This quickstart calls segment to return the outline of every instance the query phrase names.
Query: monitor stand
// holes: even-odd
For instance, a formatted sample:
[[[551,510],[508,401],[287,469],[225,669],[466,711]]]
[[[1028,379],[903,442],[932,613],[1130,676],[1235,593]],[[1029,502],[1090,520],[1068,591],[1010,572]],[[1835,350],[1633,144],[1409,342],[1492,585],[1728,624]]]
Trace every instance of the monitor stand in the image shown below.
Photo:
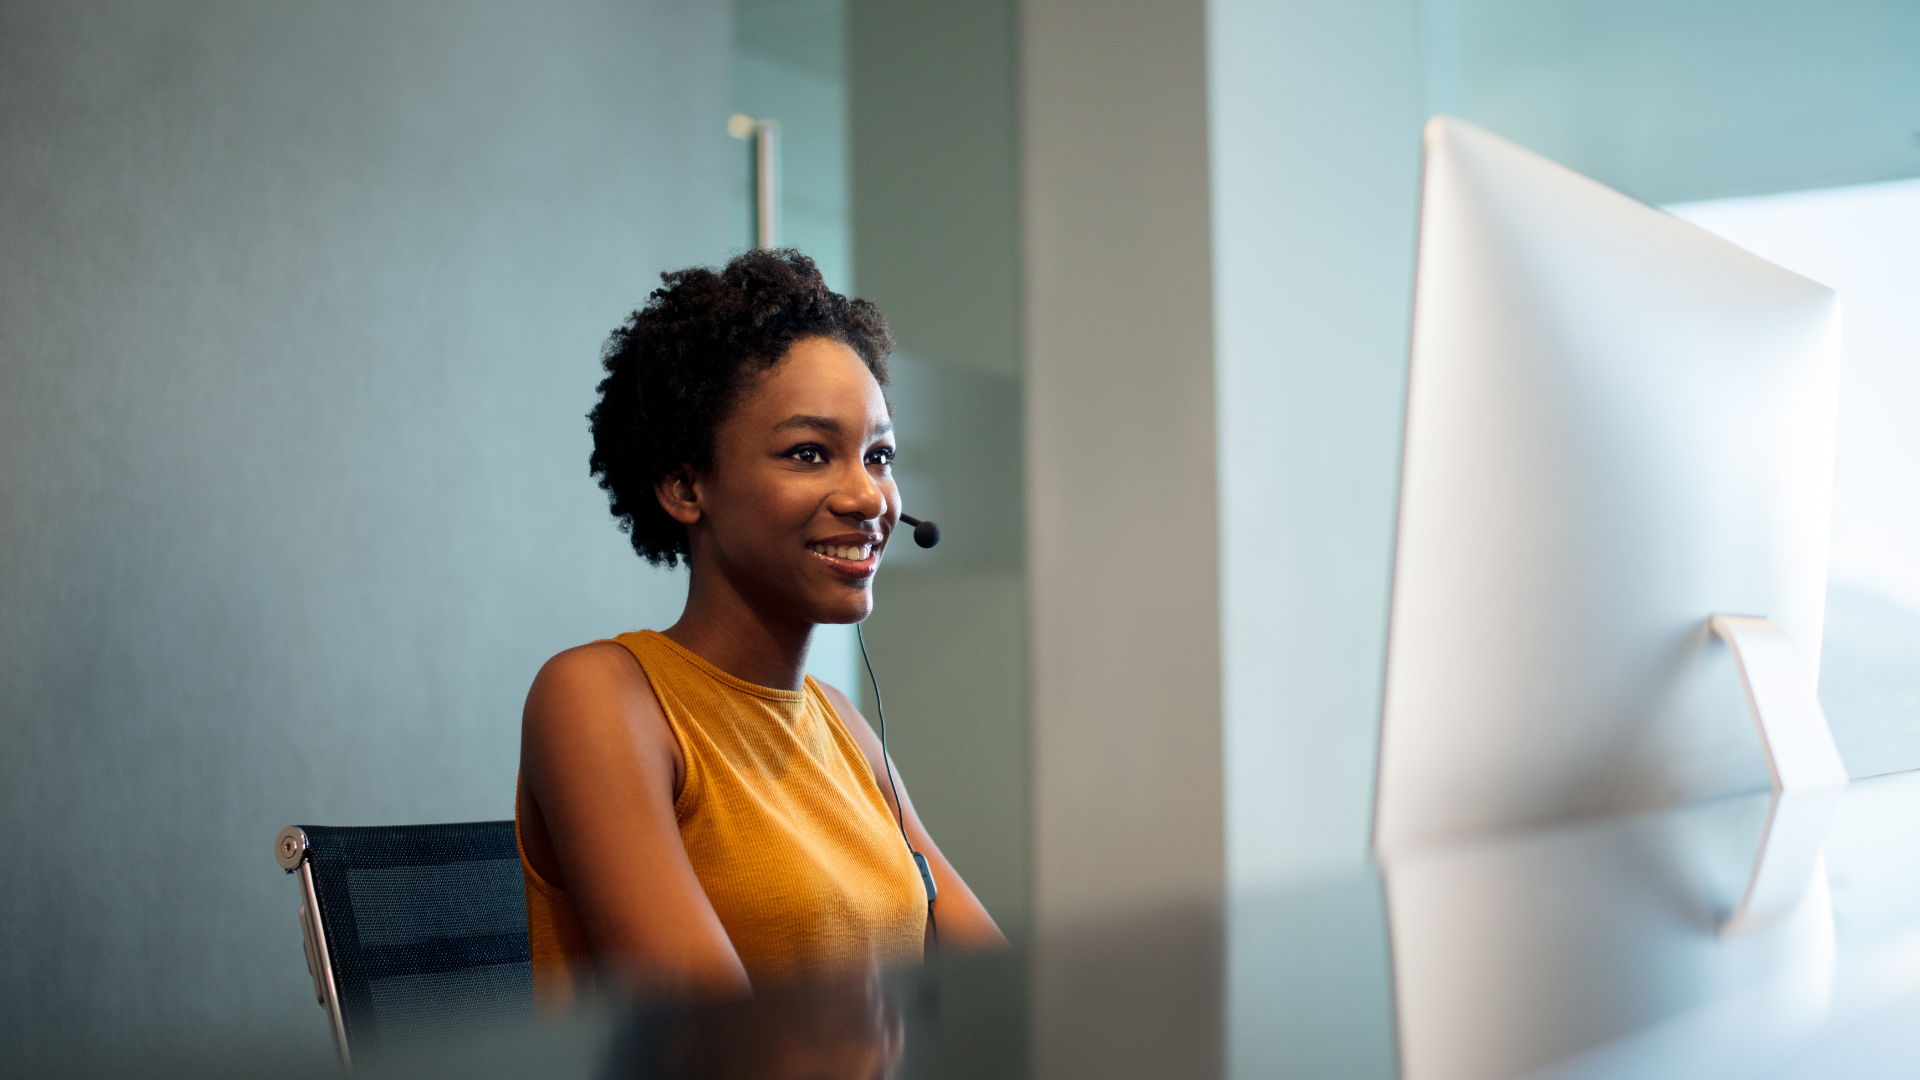
[[[1774,789],[1778,792],[1810,791],[1845,786],[1849,778],[1816,695],[1816,682],[1799,649],[1775,623],[1765,617],[1716,615],[1710,619],[1711,630],[1725,640],[1739,669],[1749,708],[1765,750]]]
[[[1730,936],[1769,925],[1797,907],[1814,875],[1823,873],[1822,844],[1840,791],[1850,781],[1815,693],[1815,683],[1794,643],[1768,618],[1718,615],[1709,620],[1712,631],[1725,640],[1738,666],[1751,713],[1766,753],[1774,790],[1767,821],[1746,887],[1735,909],[1720,922],[1719,933]]]

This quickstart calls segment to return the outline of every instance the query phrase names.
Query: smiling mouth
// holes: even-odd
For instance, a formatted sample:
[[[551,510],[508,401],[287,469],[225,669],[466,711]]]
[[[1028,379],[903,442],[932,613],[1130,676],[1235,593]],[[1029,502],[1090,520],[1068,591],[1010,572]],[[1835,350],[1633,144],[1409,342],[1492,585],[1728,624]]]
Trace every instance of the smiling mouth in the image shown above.
[[[864,562],[873,554],[875,545],[871,542],[857,545],[845,545],[810,543],[806,545],[807,550],[830,558],[853,562]]]

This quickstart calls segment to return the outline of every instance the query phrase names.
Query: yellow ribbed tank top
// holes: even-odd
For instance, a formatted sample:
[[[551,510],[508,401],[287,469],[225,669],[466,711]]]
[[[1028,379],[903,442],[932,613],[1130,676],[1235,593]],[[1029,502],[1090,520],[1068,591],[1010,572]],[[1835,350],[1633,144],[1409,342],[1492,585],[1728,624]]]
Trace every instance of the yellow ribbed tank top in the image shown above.
[[[683,784],[673,809],[693,869],[751,980],[760,985],[813,970],[865,964],[871,957],[886,965],[922,958],[927,904],[918,873],[865,756],[811,676],[799,692],[762,687],[728,675],[656,631],[617,636],[643,667],[686,763]],[[544,880],[528,862],[522,850],[535,1001],[550,1006],[572,1000],[572,972],[590,961],[590,943],[565,891]]]

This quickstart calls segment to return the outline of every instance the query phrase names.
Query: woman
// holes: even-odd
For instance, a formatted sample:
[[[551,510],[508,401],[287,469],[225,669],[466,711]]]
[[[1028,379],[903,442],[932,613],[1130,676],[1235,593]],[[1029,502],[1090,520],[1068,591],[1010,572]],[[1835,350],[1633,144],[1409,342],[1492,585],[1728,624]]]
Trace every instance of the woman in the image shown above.
[[[814,626],[862,621],[873,609],[872,578],[900,517],[890,409],[882,393],[892,339],[874,306],[830,292],[811,261],[797,252],[752,251],[717,272],[702,268],[673,272],[607,344],[601,399],[591,414],[594,471],[637,552],[656,565],[688,564],[690,585],[682,617],[663,633],[644,631],[571,649],[552,658],[537,675],[525,706],[516,817],[526,885],[536,996],[549,1003],[571,999],[573,974],[589,961],[632,988],[654,994],[726,994],[834,968],[918,960],[931,925],[946,948],[998,947],[1005,938],[923,828],[901,783],[896,800],[879,739],[845,694],[803,674]],[[930,904],[905,838],[929,860],[938,898]]]

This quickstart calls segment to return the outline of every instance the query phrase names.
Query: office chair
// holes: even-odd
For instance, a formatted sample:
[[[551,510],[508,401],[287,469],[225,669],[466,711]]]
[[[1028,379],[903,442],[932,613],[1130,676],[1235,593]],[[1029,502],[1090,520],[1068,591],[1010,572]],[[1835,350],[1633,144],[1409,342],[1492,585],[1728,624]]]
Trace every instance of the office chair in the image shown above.
[[[341,1062],[351,1069],[354,1055],[387,1044],[453,1035],[531,1013],[530,955],[522,879],[512,820],[438,825],[357,827],[288,826],[275,839],[279,866],[298,876],[301,892],[299,913],[308,966],[319,1003],[326,1009]]]

